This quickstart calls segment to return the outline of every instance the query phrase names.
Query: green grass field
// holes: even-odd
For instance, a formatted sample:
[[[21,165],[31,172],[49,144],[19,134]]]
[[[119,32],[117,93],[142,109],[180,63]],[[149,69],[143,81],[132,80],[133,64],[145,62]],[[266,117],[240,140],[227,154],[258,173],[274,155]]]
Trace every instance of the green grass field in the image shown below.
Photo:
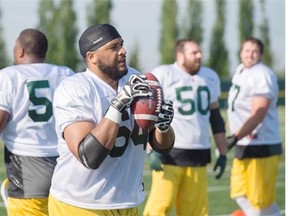
[[[228,154],[228,161],[226,170],[224,174],[220,180],[215,180],[215,174],[212,170],[216,159],[215,155],[212,155],[212,163],[208,167],[208,187],[209,209],[209,216],[220,216],[228,215],[235,210],[239,208],[234,201],[230,199],[229,195],[229,191],[230,179],[229,180],[231,166],[232,152]],[[277,202],[285,216],[285,148],[284,153],[282,157],[281,163],[279,168],[279,172],[276,186],[277,198]],[[146,195],[148,195],[150,190],[151,182],[151,175],[148,164],[146,162],[145,166],[144,179],[146,191]],[[284,106],[279,108],[280,114],[281,128],[281,132],[283,143],[283,147],[285,140],[285,110]],[[0,164],[0,183],[4,180],[6,175],[5,172],[3,152],[3,144],[0,153],[0,161],[3,161]],[[6,211],[1,198],[0,201],[0,216],[6,216]],[[145,202],[138,207],[141,213],[142,213],[145,203]],[[171,216],[175,215],[174,211]],[[223,115],[225,118],[225,114],[223,111]]]

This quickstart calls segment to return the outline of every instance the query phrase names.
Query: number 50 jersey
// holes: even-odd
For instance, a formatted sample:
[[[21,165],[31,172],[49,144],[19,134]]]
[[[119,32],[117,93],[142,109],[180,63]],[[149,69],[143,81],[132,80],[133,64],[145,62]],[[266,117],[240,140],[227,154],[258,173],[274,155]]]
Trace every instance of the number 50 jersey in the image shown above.
[[[2,138],[8,150],[14,154],[38,157],[46,157],[57,156],[57,138],[54,124],[55,124],[52,107],[52,102],[54,91],[62,79],[75,73],[67,67],[43,63],[37,63],[35,64],[24,64],[12,66],[5,68],[0,71],[0,109],[10,113],[9,118],[6,126],[2,132]]]
[[[174,117],[171,124],[175,132],[176,138],[174,148],[187,149],[209,149],[211,144],[210,141],[210,107],[211,103],[218,101],[221,92],[220,87],[220,81],[216,72],[209,68],[205,67],[201,67],[195,75],[191,75],[183,71],[175,63],[170,65],[162,65],[155,68],[152,72],[157,78],[161,84],[163,89],[165,99],[173,100],[174,113]]]

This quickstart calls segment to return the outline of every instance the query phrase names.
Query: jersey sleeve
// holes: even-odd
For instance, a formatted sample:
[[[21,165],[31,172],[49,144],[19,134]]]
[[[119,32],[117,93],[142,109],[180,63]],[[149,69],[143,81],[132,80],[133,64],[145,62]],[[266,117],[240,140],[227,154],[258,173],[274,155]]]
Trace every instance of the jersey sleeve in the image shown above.
[[[161,75],[161,70],[162,72],[161,67],[157,67],[155,68],[150,72],[158,79],[158,80],[160,83],[164,83],[163,82]]]
[[[56,126],[62,133],[67,126],[73,123],[83,121],[87,121],[91,122],[95,124],[94,120],[95,118],[93,115],[94,112],[91,110],[93,106],[92,102],[94,98],[91,98],[88,90],[84,87],[86,83],[81,83],[81,87],[79,84],[75,83],[70,80],[66,79],[59,85],[55,92],[53,102],[53,108],[56,120]]]
[[[8,69],[2,69],[4,70],[0,71],[0,84],[1,82],[0,89],[0,109],[5,111],[9,113],[11,113],[12,109],[13,97],[13,81],[11,78],[7,73],[11,72],[12,74],[12,71],[8,71]]]
[[[160,65],[152,70],[151,73],[157,78],[163,89],[165,89],[169,87],[168,83],[171,83],[171,76],[172,72],[171,69],[171,65]]]
[[[210,69],[208,74],[208,78],[207,80],[208,84],[211,89],[211,103],[217,102],[221,94],[221,86],[220,79],[218,75],[215,71]]]
[[[270,99],[277,97],[278,96],[274,94],[277,92],[278,92],[277,88],[277,78],[273,76],[263,68],[261,69],[258,70],[260,71],[255,71],[254,78],[253,76],[252,90],[252,94],[256,96],[262,96],[267,98]]]
[[[215,101],[217,101],[221,94],[221,85],[219,76],[215,73],[215,79],[214,83],[215,81],[215,87],[214,85],[215,91]]]

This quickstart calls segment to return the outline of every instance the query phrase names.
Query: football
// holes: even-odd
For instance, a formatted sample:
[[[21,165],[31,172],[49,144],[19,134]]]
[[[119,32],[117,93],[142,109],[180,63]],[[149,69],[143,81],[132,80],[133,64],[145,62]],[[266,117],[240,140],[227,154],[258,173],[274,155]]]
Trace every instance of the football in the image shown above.
[[[155,76],[151,73],[146,73],[145,75],[147,78],[147,82],[148,82],[152,92],[152,96],[145,97],[141,97],[137,98],[132,102],[131,107],[131,112],[134,117],[135,120],[139,127],[146,130],[150,130],[153,129],[154,125],[158,120],[158,114],[160,113],[162,104],[163,102],[163,92],[159,82]]]

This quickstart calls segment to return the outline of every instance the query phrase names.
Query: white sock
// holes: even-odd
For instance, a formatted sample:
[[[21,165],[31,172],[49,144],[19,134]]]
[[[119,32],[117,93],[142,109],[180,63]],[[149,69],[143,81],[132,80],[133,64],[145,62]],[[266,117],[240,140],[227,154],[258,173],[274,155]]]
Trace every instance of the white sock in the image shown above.
[[[273,203],[273,204],[268,207],[268,208],[261,210],[261,215],[266,216],[280,216],[282,215],[278,206],[276,203]]]
[[[243,196],[235,198],[235,200],[239,206],[243,211],[245,214],[245,216],[261,216],[261,211],[259,209],[255,209],[247,198],[246,196]]]

